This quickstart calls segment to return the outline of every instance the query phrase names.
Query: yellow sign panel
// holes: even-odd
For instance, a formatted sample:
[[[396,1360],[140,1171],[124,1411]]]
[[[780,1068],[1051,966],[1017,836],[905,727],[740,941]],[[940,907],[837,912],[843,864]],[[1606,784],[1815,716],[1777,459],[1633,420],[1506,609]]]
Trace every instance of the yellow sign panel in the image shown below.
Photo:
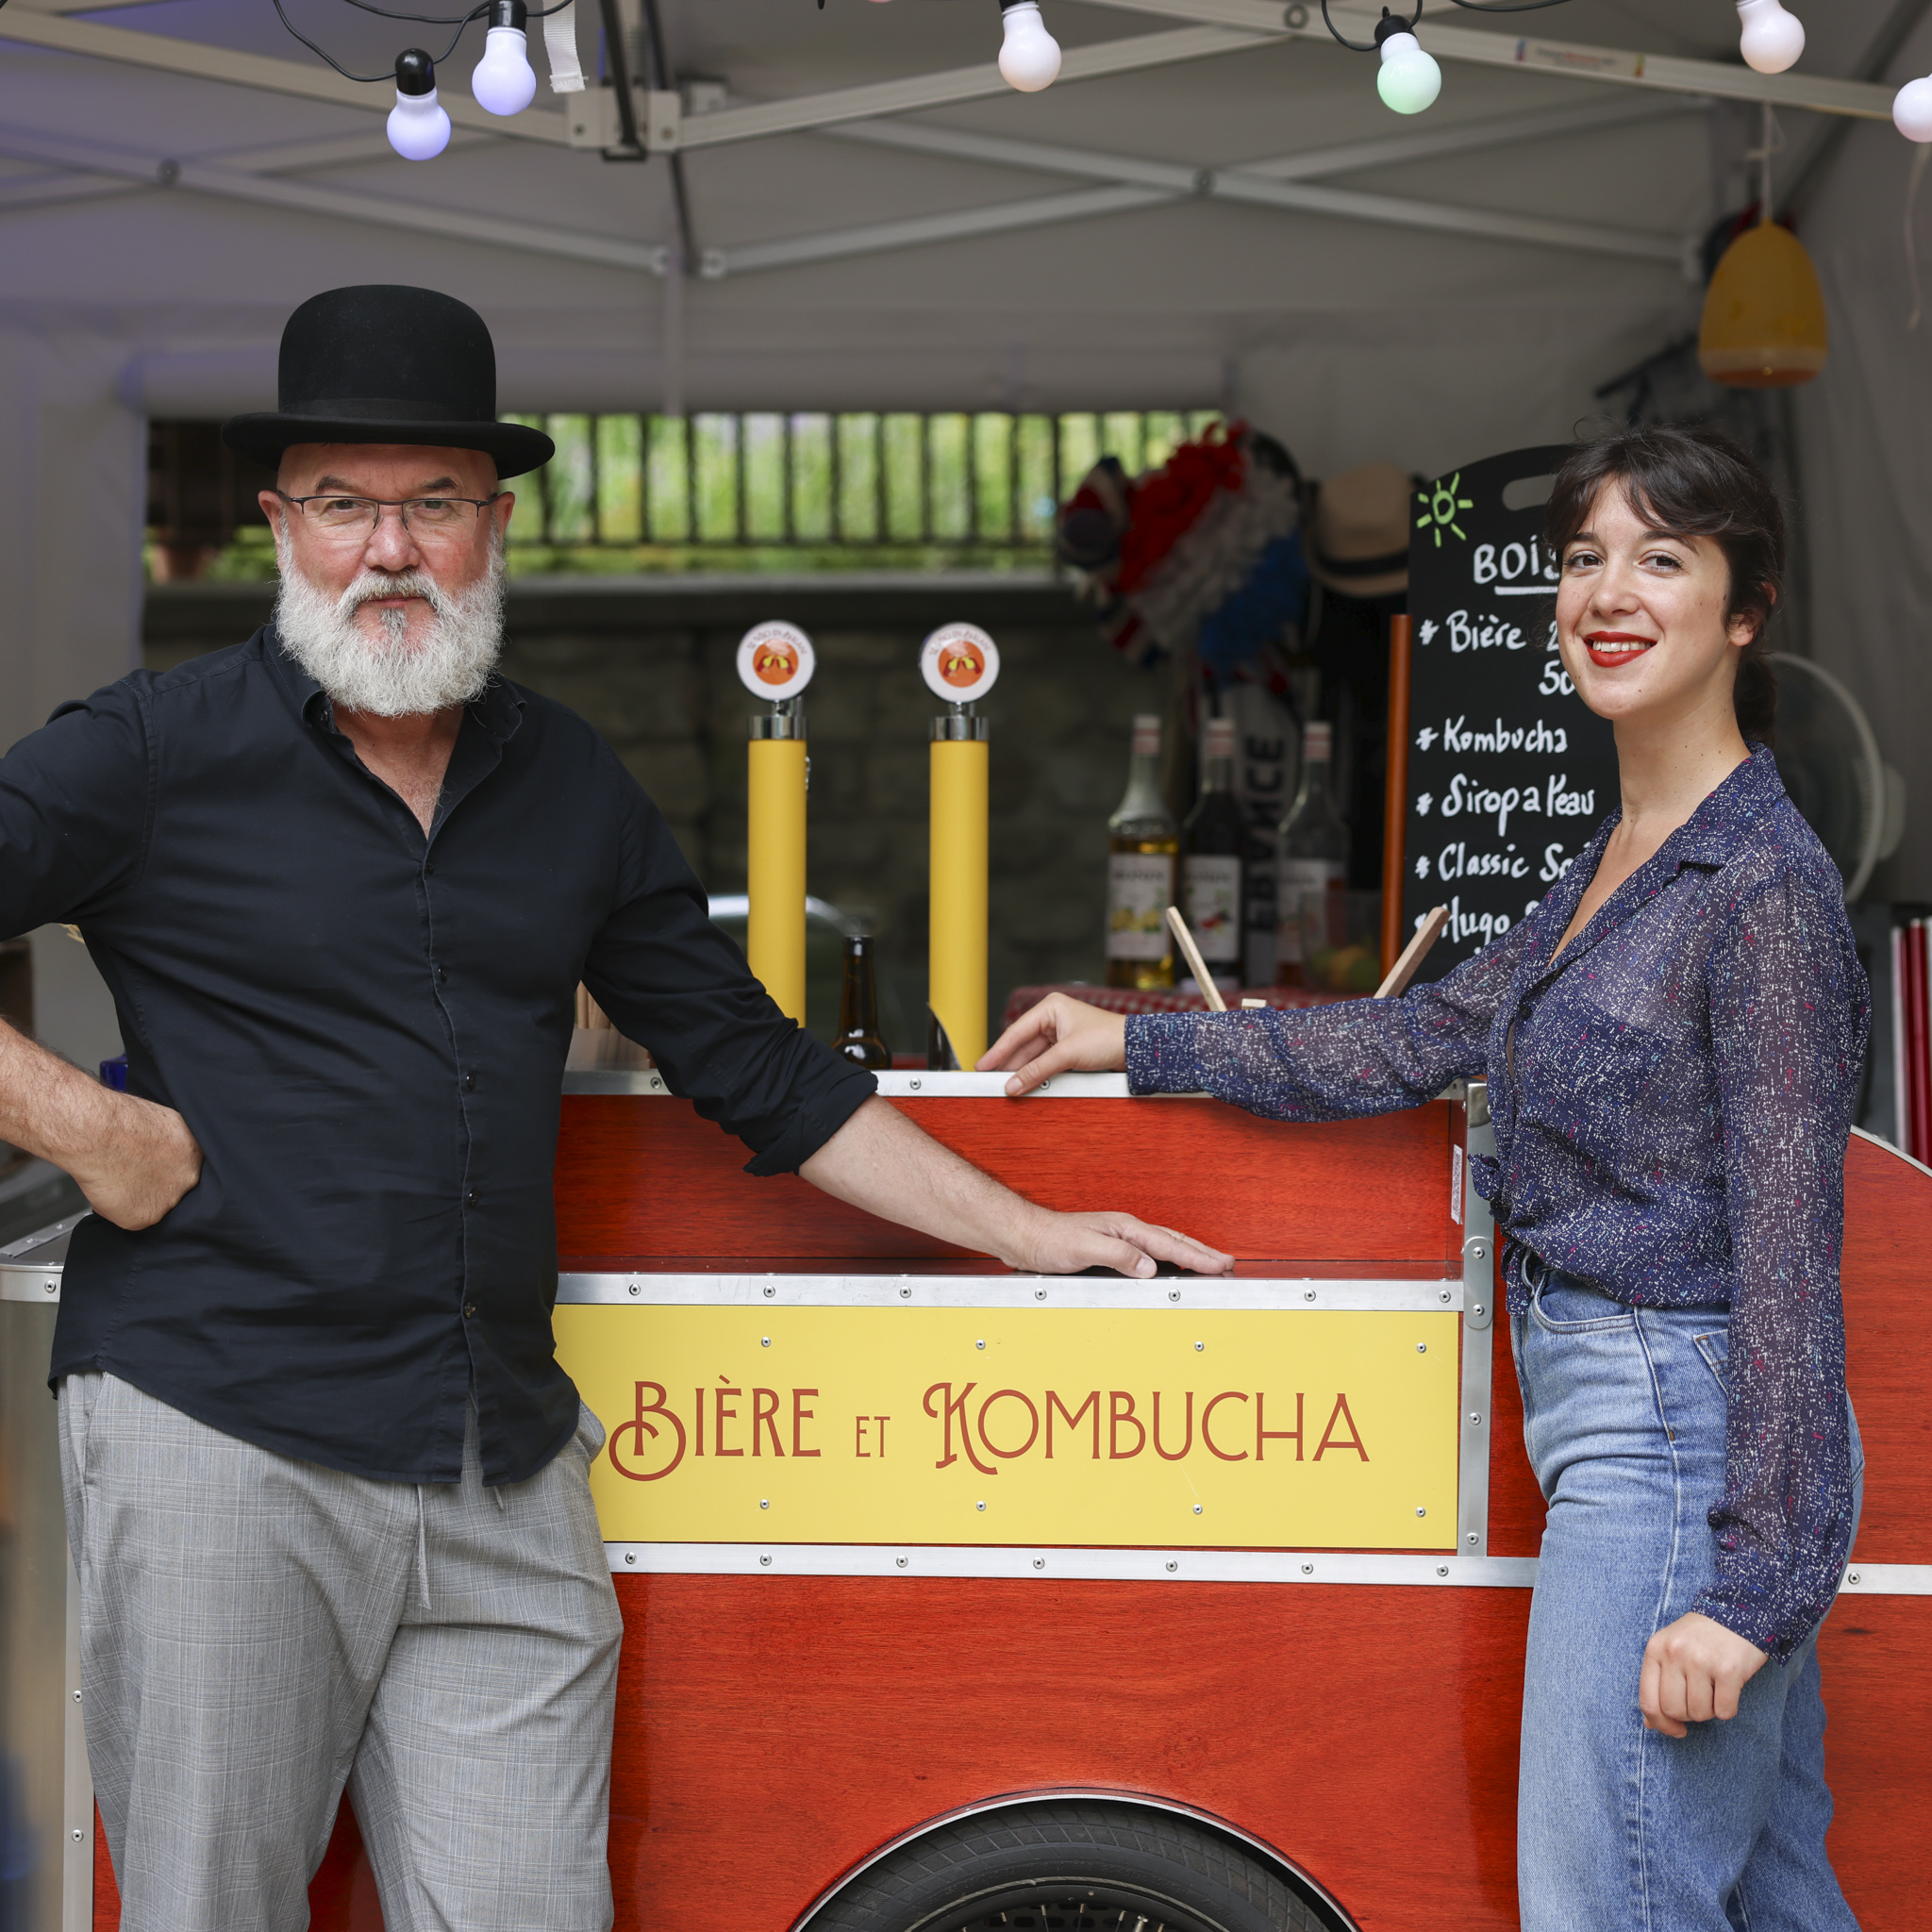
[[[1454,1312],[1021,1309],[564,1306],[555,1310],[559,1359],[608,1433],[591,1477],[605,1539],[615,1541],[1450,1549],[1455,1541],[1459,1319]]]

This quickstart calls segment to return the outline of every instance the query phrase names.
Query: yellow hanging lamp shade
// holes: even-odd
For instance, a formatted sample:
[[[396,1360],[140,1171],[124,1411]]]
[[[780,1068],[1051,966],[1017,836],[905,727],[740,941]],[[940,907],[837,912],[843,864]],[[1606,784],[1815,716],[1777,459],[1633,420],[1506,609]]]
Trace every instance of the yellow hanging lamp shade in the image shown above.
[[[1824,301],[1816,270],[1805,248],[1788,229],[1767,221],[1749,228],[1733,242],[1718,264],[1706,297],[1699,335],[1699,359],[1706,375],[1724,385],[1753,388],[1791,386],[1812,380],[1824,367],[1829,347]]]

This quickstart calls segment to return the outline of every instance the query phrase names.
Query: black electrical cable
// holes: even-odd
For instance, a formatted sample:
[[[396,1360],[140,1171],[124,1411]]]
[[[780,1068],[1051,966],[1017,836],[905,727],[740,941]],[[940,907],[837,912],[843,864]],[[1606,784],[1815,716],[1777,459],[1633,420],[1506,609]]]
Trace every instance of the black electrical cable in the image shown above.
[[[454,25],[466,25],[483,10],[480,7],[461,15],[431,15],[393,10],[374,5],[371,0],[348,0],[348,4],[386,18],[426,24]]]
[[[456,24],[459,19],[465,24],[488,10],[487,6],[478,8],[466,14],[442,16],[406,12],[389,8],[374,4],[374,0],[347,0],[347,3],[366,11],[387,18],[429,24]],[[556,4],[546,8],[526,8],[526,17],[532,19],[544,17],[561,11],[568,6],[575,4],[575,0],[556,0]]]
[[[1329,0],[1321,0],[1323,19],[1331,35],[1339,43],[1352,51],[1375,54],[1379,49],[1379,39],[1364,43],[1357,43],[1345,38],[1335,25],[1328,12]],[[1422,17],[1423,0],[1417,0],[1414,14],[1405,27],[1401,26],[1398,30],[1411,32]],[[1382,13],[1383,22],[1389,22],[1392,19],[1386,5]]]
[[[1509,14],[1538,10],[1557,6],[1570,4],[1570,0],[1449,0],[1449,4],[1465,10],[1480,13]],[[1376,52],[1380,41],[1359,43],[1349,41],[1336,27],[1328,11],[1328,0],[1322,0],[1323,19],[1332,37],[1342,46],[1356,52]],[[1412,32],[1422,14],[1422,3],[1418,0],[1414,15],[1404,31]],[[1382,12],[1385,21],[1391,18],[1386,6]]]
[[[393,68],[373,76],[355,75],[339,63],[321,47],[302,34],[290,20],[281,0],[273,0],[275,9],[285,27],[294,38],[344,77],[362,84],[374,84],[394,78]],[[451,57],[470,23],[487,13],[489,9],[488,0],[463,18],[444,53],[432,58],[435,65],[440,65]]]
[[[371,4],[371,0],[350,0],[350,4],[384,17],[425,24],[455,25],[457,31],[442,55],[431,57],[433,65],[440,66],[451,58],[469,25],[489,15],[491,0],[484,0],[463,15],[437,16],[394,11]],[[373,76],[353,74],[294,26],[284,8],[282,0],[273,0],[278,16],[290,34],[339,74],[360,84],[375,84],[394,78],[393,68]],[[541,18],[562,10],[575,0],[558,0],[551,7],[526,9],[526,18]]]

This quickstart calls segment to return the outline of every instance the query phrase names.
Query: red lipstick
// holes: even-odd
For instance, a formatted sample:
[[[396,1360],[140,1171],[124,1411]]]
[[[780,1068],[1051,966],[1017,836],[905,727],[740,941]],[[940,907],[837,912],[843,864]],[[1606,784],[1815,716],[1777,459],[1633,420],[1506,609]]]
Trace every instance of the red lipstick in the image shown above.
[[[1601,668],[1612,669],[1633,663],[1657,642],[1656,639],[1631,633],[1598,631],[1585,635],[1583,641],[1591,662]]]

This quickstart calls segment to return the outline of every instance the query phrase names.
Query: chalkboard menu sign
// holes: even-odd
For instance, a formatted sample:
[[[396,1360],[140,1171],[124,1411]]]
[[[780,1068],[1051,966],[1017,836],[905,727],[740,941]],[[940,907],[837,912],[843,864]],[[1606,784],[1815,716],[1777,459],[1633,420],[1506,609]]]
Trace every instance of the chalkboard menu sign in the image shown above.
[[[1433,906],[1448,905],[1451,919],[1416,977],[1438,979],[1519,922],[1582,851],[1618,800],[1616,758],[1610,726],[1585,708],[1558,659],[1553,613],[1558,565],[1541,541],[1549,477],[1570,450],[1551,445],[1495,457],[1440,478],[1416,493],[1410,539],[1408,607],[1412,629],[1403,905],[1405,932],[1413,930]]]

